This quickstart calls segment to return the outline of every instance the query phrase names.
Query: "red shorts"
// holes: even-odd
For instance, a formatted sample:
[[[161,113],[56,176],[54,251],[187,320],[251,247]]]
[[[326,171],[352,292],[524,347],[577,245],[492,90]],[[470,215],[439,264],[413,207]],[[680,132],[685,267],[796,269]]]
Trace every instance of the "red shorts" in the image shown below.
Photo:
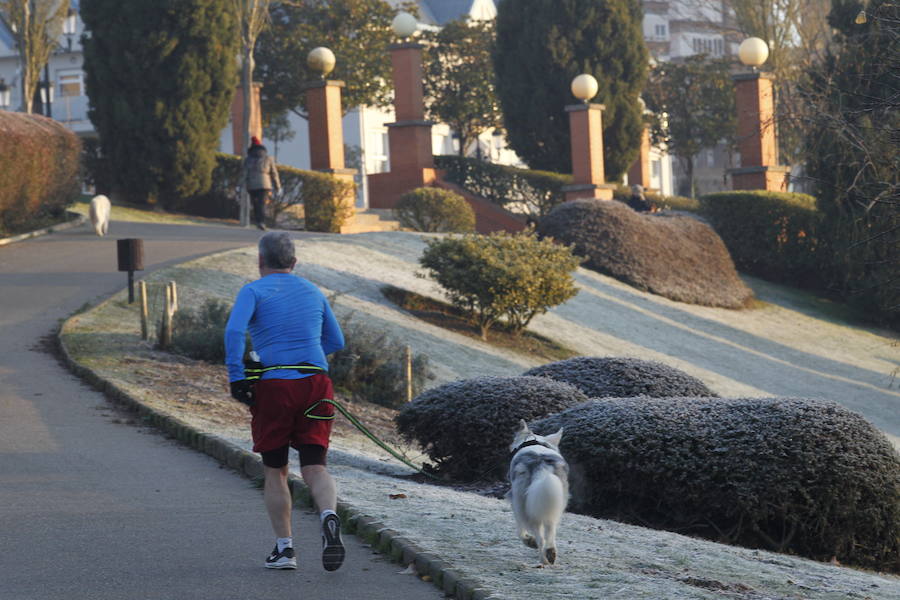
[[[323,399],[333,399],[333,389],[331,379],[326,374],[316,374],[300,379],[271,379],[258,381],[255,386],[255,404],[250,409],[252,416],[251,428],[254,445],[253,451],[261,453],[279,449],[289,444],[297,450],[301,445],[313,444],[328,448],[332,421],[307,417],[303,414],[310,406]],[[313,415],[323,417],[333,417],[335,413],[333,404],[323,403],[314,409]]]

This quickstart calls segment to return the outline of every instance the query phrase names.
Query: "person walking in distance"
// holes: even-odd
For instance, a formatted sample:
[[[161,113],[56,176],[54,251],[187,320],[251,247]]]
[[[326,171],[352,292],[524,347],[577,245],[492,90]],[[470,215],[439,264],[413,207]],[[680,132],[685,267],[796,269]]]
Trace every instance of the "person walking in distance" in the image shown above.
[[[344,347],[343,333],[325,296],[313,283],[292,273],[296,263],[294,243],[285,231],[264,234],[259,242],[258,263],[260,278],[242,287],[238,293],[227,323],[225,333],[226,362],[232,397],[250,406],[253,451],[261,454],[264,465],[264,501],[276,538],[275,548],[265,561],[265,568],[295,569],[297,565],[291,533],[291,497],[288,485],[289,447],[298,450],[302,476],[320,513],[323,545],[322,562],[326,570],[333,571],[341,567],[345,554],[336,507],[336,484],[326,468],[326,458],[335,406],[320,400],[333,398],[333,387],[327,372],[327,355]],[[258,362],[252,369],[244,364],[245,337],[248,330]]]
[[[266,230],[265,219],[266,221],[265,207],[273,187],[277,192],[282,187],[274,159],[267,154],[267,149],[261,143],[258,137],[254,136],[251,140],[251,144],[244,165],[244,182],[251,200],[253,220],[259,229]]]

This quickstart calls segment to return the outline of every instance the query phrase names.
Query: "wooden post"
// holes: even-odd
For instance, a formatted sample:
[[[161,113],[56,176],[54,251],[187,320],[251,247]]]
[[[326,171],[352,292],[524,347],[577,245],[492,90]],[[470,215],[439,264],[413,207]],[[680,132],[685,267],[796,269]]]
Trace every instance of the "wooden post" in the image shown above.
[[[413,385],[412,362],[412,353],[410,345],[406,345],[404,349],[404,370],[406,385],[406,402],[411,402],[413,398]]]
[[[177,291],[175,281],[170,281],[166,286],[165,303],[160,340],[160,346],[164,349],[168,348],[172,342],[173,326],[173,319],[174,315],[177,311]]]
[[[141,315],[140,317],[141,321],[141,339],[146,341],[149,337],[149,315],[147,291],[146,282],[142,280],[139,283],[139,292],[141,305],[140,309]]]

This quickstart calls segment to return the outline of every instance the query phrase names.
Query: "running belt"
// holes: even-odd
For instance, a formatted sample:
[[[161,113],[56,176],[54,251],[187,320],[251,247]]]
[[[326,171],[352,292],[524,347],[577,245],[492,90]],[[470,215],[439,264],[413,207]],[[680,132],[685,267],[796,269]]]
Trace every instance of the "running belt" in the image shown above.
[[[260,379],[264,373],[276,370],[294,370],[304,374],[328,373],[326,369],[307,363],[302,363],[298,365],[277,365],[268,367],[264,367],[261,363],[254,361],[246,361],[244,370],[245,374],[245,379],[249,381],[255,381]]]

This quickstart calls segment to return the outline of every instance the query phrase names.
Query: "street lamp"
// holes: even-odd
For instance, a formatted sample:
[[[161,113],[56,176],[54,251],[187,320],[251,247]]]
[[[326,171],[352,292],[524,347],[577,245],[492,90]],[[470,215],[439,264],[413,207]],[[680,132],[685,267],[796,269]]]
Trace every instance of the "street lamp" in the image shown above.
[[[0,109],[7,109],[10,104],[10,90],[9,86],[5,83],[5,79],[0,78]]]
[[[765,41],[757,37],[751,37],[744,40],[740,45],[738,51],[738,56],[743,64],[751,67],[756,71],[760,66],[766,62],[769,54],[769,48]]]
[[[319,74],[322,79],[332,72],[336,63],[336,59],[334,54],[329,48],[323,47],[318,47],[309,52],[307,59],[307,65],[313,71]]]
[[[409,13],[400,11],[394,18],[391,25],[393,31],[399,38],[407,38],[417,31],[418,25],[416,18]]]
[[[597,80],[591,74],[582,74],[575,77],[571,83],[571,90],[574,96],[583,102],[588,103],[598,93],[599,87]]]

